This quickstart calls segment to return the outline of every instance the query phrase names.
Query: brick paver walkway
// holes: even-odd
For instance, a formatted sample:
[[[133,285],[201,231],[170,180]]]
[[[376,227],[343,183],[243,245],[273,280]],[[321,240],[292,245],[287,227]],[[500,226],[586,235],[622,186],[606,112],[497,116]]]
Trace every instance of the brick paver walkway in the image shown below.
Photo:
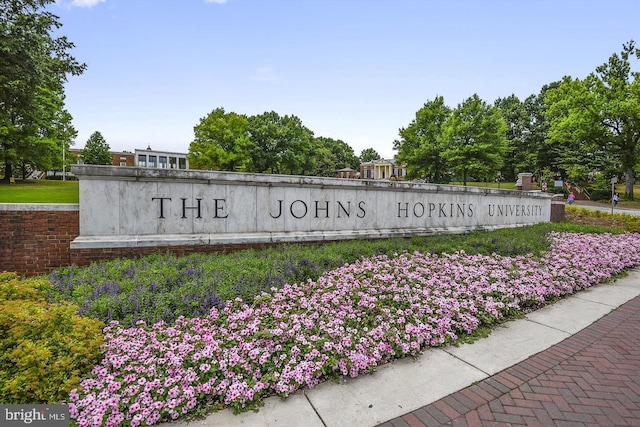
[[[384,423],[379,427],[472,426],[640,426],[640,297],[637,297],[568,339],[522,362],[478,383],[417,410]]]

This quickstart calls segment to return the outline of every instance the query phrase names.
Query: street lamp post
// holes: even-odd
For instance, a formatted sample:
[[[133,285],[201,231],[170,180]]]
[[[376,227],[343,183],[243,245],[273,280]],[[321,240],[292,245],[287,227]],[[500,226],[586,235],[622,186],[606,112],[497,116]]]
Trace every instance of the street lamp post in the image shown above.
[[[611,177],[611,186],[612,184],[611,191],[611,198],[612,202],[611,211],[612,215],[614,212],[614,203],[615,185],[618,181],[617,177],[613,177],[612,179]]]
[[[63,142],[63,176],[62,180],[65,181],[66,181],[66,144],[67,143]]]

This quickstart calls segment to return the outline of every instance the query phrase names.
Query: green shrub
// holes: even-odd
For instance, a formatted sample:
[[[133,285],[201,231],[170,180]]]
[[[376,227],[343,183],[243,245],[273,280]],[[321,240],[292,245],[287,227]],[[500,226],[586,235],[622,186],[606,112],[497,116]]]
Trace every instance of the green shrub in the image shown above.
[[[605,189],[597,188],[588,188],[589,193],[591,200],[598,201],[603,201],[607,202],[611,200],[611,189],[609,188],[603,188]]]
[[[50,288],[50,284],[46,281],[42,280],[34,280],[20,281],[17,273],[11,272],[0,273],[0,301],[20,300],[37,301],[45,301],[46,291]]]
[[[101,357],[102,333],[103,323],[94,319],[84,318],[77,315],[78,306],[68,303],[49,304],[44,299],[50,285],[46,280],[36,279],[20,280],[15,273],[1,273],[0,278],[0,402],[8,404],[27,403],[57,403],[66,398],[70,390],[78,387],[83,376],[88,374]]]

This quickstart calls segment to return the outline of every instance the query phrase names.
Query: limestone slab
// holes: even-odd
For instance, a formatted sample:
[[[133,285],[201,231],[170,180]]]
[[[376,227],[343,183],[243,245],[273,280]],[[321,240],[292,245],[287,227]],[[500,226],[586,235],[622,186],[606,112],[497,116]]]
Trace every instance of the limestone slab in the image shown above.
[[[468,188],[457,186],[423,184],[397,181],[382,181],[186,170],[150,170],[146,168],[130,168],[82,165],[72,168],[80,180],[80,235],[84,245],[88,244],[87,237],[93,236],[96,248],[105,243],[137,241],[137,236],[149,236],[145,243],[162,240],[159,235],[184,235],[184,241],[193,241],[188,235],[224,236],[225,242],[232,244],[244,240],[243,235],[287,238],[316,233],[324,240],[334,235],[337,239],[355,238],[360,232],[366,238],[383,238],[418,235],[430,232],[472,231],[484,227],[509,227],[536,222],[547,222],[550,218],[550,196],[537,192]]]

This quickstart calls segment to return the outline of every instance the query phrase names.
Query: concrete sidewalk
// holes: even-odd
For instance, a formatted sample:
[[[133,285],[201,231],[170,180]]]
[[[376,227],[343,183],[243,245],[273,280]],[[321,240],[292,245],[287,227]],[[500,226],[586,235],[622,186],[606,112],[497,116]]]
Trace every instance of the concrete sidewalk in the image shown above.
[[[512,412],[534,412],[523,397],[525,409],[499,404],[502,395],[508,395],[523,384],[519,369],[500,382],[506,368],[518,369],[518,362],[531,363],[531,356],[546,358],[546,350],[556,356],[557,350],[553,346],[559,343],[571,343],[567,339],[582,331],[588,334],[590,325],[640,295],[640,269],[634,269],[628,276],[611,283],[601,284],[529,314],[522,319],[508,322],[494,330],[489,337],[462,346],[427,350],[420,358],[400,360],[380,367],[373,374],[338,382],[326,382],[310,390],[305,390],[283,399],[276,397],[265,399],[265,406],[258,411],[234,415],[230,409],[209,415],[205,420],[164,424],[172,426],[292,426],[359,426],[368,427],[382,424],[386,427],[441,425],[484,425],[492,420],[525,425],[531,424],[546,425],[555,418],[544,418],[541,411],[538,418],[508,413],[503,407],[508,406]],[[635,390],[626,398],[638,405],[639,412],[635,413],[628,409],[627,417],[610,415],[608,425],[629,425],[629,419],[634,420],[640,425],[640,358],[633,359]],[[521,368],[533,375],[533,380],[538,381],[542,371],[538,361],[538,368]],[[469,393],[470,388],[483,383],[490,384],[486,390],[478,388],[475,392]],[[633,302],[637,305],[637,321],[640,326],[640,297]],[[561,393],[551,388],[541,394],[547,396]],[[495,415],[485,413],[495,408],[503,412]],[[640,337],[640,329],[628,333]],[[576,370],[584,369],[577,358]],[[601,348],[603,358],[608,354],[607,348]],[[576,422],[570,413],[568,422]],[[573,425],[590,425],[587,421]],[[580,390],[574,390],[575,394],[580,395]]]

